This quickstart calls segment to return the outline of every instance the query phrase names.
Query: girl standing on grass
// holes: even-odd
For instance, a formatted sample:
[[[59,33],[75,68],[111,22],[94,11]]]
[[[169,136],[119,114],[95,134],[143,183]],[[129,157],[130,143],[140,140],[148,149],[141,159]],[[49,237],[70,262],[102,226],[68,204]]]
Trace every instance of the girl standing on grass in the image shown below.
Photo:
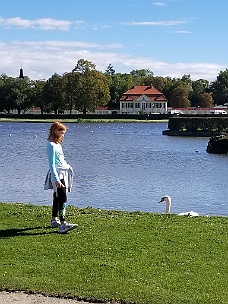
[[[46,177],[44,189],[53,189],[54,191],[53,195],[52,214],[51,227],[55,228],[58,227],[60,233],[66,233],[70,230],[75,228],[79,225],[67,223],[65,219],[65,214],[67,198],[67,192],[71,191],[73,179],[73,170],[71,166],[66,162],[63,152],[61,144],[67,129],[65,125],[59,122],[55,122],[51,125],[48,137],[48,142],[46,148],[49,166],[49,170]]]

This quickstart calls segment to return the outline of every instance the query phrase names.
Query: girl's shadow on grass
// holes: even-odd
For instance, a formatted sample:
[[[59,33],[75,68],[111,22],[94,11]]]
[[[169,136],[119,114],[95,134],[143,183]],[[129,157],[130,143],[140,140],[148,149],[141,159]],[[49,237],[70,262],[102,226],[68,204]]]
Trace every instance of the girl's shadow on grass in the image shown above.
[[[18,236],[31,236],[44,235],[56,233],[57,231],[49,227],[43,227],[39,226],[41,227],[34,227],[17,229],[15,228],[10,229],[0,230],[0,237],[2,238],[6,238]],[[40,230],[42,231],[37,231]],[[43,231],[46,230],[48,231]],[[51,229],[51,231],[49,230]]]

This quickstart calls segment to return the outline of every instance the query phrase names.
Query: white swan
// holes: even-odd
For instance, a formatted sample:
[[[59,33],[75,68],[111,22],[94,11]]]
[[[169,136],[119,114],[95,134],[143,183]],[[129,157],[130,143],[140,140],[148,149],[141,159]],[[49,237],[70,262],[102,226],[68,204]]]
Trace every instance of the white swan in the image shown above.
[[[171,197],[167,195],[163,196],[159,202],[159,203],[164,202],[166,202],[166,213],[168,213],[169,215],[171,208]]]
[[[171,209],[171,197],[167,195],[166,195],[162,197],[159,203],[164,202],[166,202],[166,213],[169,214]],[[199,214],[193,211],[188,211],[190,212],[185,212],[177,214],[180,216],[185,216],[194,217],[199,216]]]

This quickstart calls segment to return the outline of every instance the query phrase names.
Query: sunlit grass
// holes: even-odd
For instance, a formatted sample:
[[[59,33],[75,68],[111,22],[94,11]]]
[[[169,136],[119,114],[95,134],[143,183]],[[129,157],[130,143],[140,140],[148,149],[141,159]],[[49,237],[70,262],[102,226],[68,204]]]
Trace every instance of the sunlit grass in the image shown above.
[[[170,303],[213,303],[226,304],[228,299],[227,288],[227,217],[202,217],[190,218],[171,215],[136,212],[108,211],[90,208],[81,209],[69,206],[67,210],[69,221],[78,223],[79,227],[75,230],[65,235],[60,235],[56,229],[49,228],[49,223],[51,211],[51,207],[20,204],[8,204],[0,203],[1,220],[0,225],[1,246],[0,267],[0,289],[21,290],[81,299],[99,301],[115,300],[124,303],[157,304]]]

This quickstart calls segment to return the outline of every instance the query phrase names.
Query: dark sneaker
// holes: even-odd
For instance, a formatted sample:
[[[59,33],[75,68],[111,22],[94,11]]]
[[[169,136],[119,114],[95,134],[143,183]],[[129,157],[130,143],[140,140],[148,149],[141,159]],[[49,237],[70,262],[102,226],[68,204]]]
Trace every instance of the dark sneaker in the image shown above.
[[[60,220],[51,220],[50,224],[51,228],[58,228],[62,225],[61,224]]]

